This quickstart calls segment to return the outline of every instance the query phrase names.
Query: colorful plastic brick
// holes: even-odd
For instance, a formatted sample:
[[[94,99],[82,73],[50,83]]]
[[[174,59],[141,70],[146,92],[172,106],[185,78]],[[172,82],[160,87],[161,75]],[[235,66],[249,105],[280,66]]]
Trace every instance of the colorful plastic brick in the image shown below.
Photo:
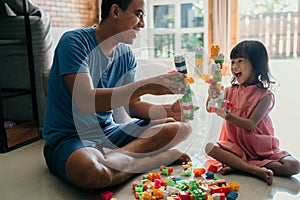
[[[207,187],[210,189],[210,193],[212,194],[217,193],[222,193],[222,188],[216,185],[212,185]]]
[[[238,195],[239,194],[235,191],[231,191],[228,195],[227,193],[226,199],[229,200],[233,200],[237,199]]]
[[[214,179],[207,179],[203,182],[206,183],[208,185],[213,185],[214,183]]]
[[[222,163],[213,163],[215,164],[211,164],[208,168],[207,171],[209,171],[215,173],[219,171],[219,169],[220,171],[222,167]]]
[[[195,200],[202,200],[204,196],[203,192],[198,189],[196,190],[190,191],[193,195]]]
[[[189,119],[193,118],[194,114],[196,110],[196,108],[193,104],[192,95],[193,95],[191,91],[190,87],[188,84],[185,95],[183,96],[182,97],[182,106],[183,114],[185,118]]]
[[[142,184],[137,184],[135,187],[135,192],[143,192],[144,190],[144,185]]]
[[[224,56],[225,58],[224,54],[221,53],[216,56],[214,58],[215,63],[217,63],[221,64],[221,67],[224,62],[224,58],[225,60]]]
[[[220,48],[219,45],[212,45],[210,51],[210,57],[213,61],[216,55],[217,56],[218,56],[220,52]]]
[[[230,182],[229,184],[232,190],[234,191],[238,191],[240,186],[237,182]]]
[[[142,194],[142,196],[141,200],[151,200],[152,196],[150,192],[146,191],[145,190]]]
[[[160,188],[161,186],[162,180],[160,179],[156,179],[154,180],[154,184],[153,188],[156,189]]]
[[[204,52],[203,48],[196,48],[195,51],[195,63],[198,77],[199,76],[201,76],[202,75],[204,70],[203,69],[203,58]]]
[[[205,168],[195,168],[193,169],[194,175],[195,177],[199,177],[203,175],[206,171]]]
[[[222,188],[222,192],[226,194],[225,195],[229,194],[232,190],[230,185],[224,185],[220,188]]]
[[[176,184],[172,177],[169,177],[168,181],[167,182],[166,186],[172,186],[172,187],[176,185]]]
[[[184,171],[183,170],[182,176],[186,176],[190,177],[191,176],[193,172],[193,168],[191,167],[189,168]]]
[[[110,191],[105,191],[101,193],[100,192],[100,196],[102,200],[109,200],[113,197],[113,193]]]
[[[183,200],[189,200],[189,194],[187,192],[181,191],[180,190],[179,195],[180,199]]]
[[[137,183],[133,183],[132,186],[132,190],[135,190],[135,188],[137,185]]]
[[[207,172],[206,174],[206,178],[209,179],[214,179],[214,173],[212,172]]]
[[[174,170],[174,168],[172,167],[161,166],[160,169],[162,175],[166,175],[167,176],[172,174]]]
[[[193,166],[191,162],[187,162],[189,163],[182,165],[183,170],[187,170],[189,168]]]
[[[175,66],[177,71],[183,73],[183,74],[187,74],[187,69],[185,59],[183,56],[184,55],[178,55],[174,57]]]
[[[215,184],[221,187],[222,185],[226,185],[226,180],[224,179],[217,179],[219,180],[215,180]]]
[[[195,180],[190,180],[189,185],[189,190],[197,190],[199,187],[199,182],[198,184],[197,180],[193,179]]]
[[[182,177],[173,177],[173,180],[176,182],[182,181],[183,180]]]
[[[148,179],[152,181],[155,179],[161,179],[161,177],[159,173],[148,173]]]
[[[216,193],[212,194],[214,200],[226,200],[226,197],[224,193]]]
[[[181,191],[177,188],[172,186],[170,186],[166,187],[166,189],[167,193],[171,195],[172,194],[176,194],[180,192]]]
[[[142,193],[134,192],[134,195],[135,199],[140,199],[142,197]]]
[[[163,190],[159,188],[160,189],[153,189],[153,196],[154,196],[158,199],[163,199],[164,198],[164,194]]]

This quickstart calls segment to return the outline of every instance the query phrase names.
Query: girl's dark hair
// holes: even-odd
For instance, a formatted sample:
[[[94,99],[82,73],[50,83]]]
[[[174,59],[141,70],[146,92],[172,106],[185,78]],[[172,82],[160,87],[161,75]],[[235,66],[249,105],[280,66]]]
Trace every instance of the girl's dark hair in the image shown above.
[[[112,5],[115,4],[117,4],[120,8],[121,9],[123,10],[121,11],[126,11],[132,0],[102,0],[101,9],[101,18],[102,20],[106,19],[109,15],[110,10]]]
[[[271,73],[270,75],[268,60],[269,60],[267,51],[265,47],[261,42],[254,40],[244,40],[236,45],[232,50],[230,54],[230,59],[243,58],[248,59],[249,61],[253,67],[257,81],[257,85],[262,88],[268,88],[273,84],[276,82],[270,80]],[[234,76],[230,84],[234,85],[236,84],[236,80]]]

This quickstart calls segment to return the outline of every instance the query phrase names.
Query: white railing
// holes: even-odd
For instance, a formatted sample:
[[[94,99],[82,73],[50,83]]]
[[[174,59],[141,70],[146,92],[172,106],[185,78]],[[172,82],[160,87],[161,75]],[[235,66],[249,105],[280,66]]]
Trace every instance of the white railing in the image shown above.
[[[239,36],[240,40],[248,39],[250,38],[259,40],[265,44],[268,50],[270,57],[274,59],[295,58],[300,58],[300,12],[288,12],[286,13],[269,13],[254,15],[246,15],[240,16],[239,31],[240,35]]]

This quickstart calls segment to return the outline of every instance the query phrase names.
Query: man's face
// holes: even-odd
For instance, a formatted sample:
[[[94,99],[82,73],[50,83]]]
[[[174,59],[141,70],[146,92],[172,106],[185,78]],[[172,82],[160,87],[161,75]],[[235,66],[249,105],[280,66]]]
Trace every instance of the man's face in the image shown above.
[[[132,44],[134,39],[138,36],[137,35],[141,28],[144,28],[144,15],[145,17],[144,10],[145,10],[144,5],[144,0],[132,0],[132,1],[126,11],[121,11],[118,19],[119,21],[119,25],[118,29],[120,33],[118,36],[120,42],[123,42],[127,44]]]

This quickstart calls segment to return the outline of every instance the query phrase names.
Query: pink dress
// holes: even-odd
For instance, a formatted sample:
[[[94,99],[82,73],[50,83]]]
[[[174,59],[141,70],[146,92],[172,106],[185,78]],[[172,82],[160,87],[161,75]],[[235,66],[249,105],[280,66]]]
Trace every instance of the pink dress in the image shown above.
[[[253,130],[248,131],[233,124],[225,120],[225,130],[222,131],[225,136],[223,135],[219,138],[223,138],[223,142],[221,139],[218,143],[222,148],[235,154],[240,157],[249,164],[254,165],[261,167],[273,161],[279,161],[283,157],[289,155],[288,152],[279,149],[279,141],[274,136],[274,131],[271,119],[270,118],[269,113],[273,107],[274,103],[274,97],[273,93],[269,90],[262,89],[254,85],[250,85],[246,87],[241,85],[228,88],[227,99],[233,102],[234,106],[232,110],[232,113],[241,117],[249,118],[255,107],[260,100],[264,97],[268,95],[272,95],[272,100],[270,104],[269,108],[267,112],[263,118]]]

